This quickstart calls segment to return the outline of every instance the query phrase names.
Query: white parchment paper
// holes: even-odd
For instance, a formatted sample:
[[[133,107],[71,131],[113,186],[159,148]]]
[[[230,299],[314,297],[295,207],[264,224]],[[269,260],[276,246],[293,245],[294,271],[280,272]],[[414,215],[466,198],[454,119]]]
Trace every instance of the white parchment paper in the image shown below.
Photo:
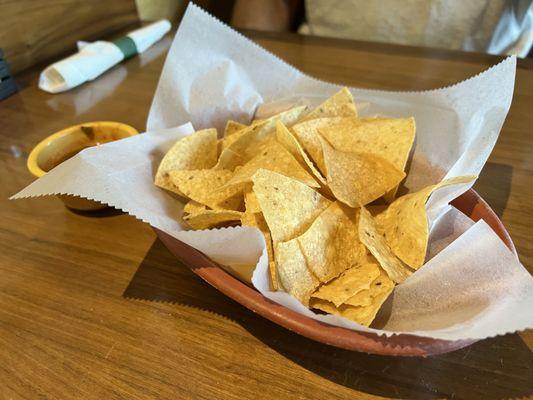
[[[533,327],[533,279],[491,229],[482,221],[475,224],[447,203],[468,189],[472,184],[458,185],[435,193],[428,202],[431,232],[427,263],[409,279],[397,287],[387,306],[391,314],[378,316],[383,320],[382,329],[366,328],[337,316],[314,314],[286,293],[270,292],[264,239],[255,228],[236,227],[216,230],[188,231],[180,224],[183,204],[153,185],[153,176],[163,154],[175,141],[196,129],[214,126],[221,128],[228,118],[248,122],[260,106],[282,99],[285,104],[302,100],[317,103],[338,90],[339,86],[323,82],[303,74],[191,4],[187,10],[168,55],[151,109],[145,134],[85,150],[56,168],[13,197],[18,198],[57,194],[71,194],[101,201],[121,209],[196,248],[221,264],[256,265],[251,282],[264,296],[312,318],[356,330],[388,335],[407,332],[429,337],[452,340],[478,339]],[[444,89],[419,92],[390,92],[350,88],[364,115],[414,116],[417,124],[417,137],[405,187],[409,192],[448,177],[479,174],[493,147],[511,103],[516,65],[516,58],[509,58],[479,75]]]

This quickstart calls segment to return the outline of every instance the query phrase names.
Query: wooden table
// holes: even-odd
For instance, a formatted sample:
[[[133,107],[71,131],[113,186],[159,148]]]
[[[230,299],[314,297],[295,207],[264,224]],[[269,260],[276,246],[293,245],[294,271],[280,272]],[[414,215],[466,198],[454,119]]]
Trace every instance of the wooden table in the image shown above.
[[[529,332],[486,340],[459,351],[429,359],[380,357],[341,350],[307,340],[268,322],[220,294],[175,260],[154,235],[150,227],[129,216],[113,212],[90,216],[69,212],[55,197],[8,202],[6,198],[32,181],[24,165],[31,148],[45,136],[68,125],[94,120],[118,120],[143,130],[158,77],[171,39],[167,37],[140,58],[131,59],[92,83],[61,95],[49,95],[37,89],[37,68],[18,77],[21,92],[0,103],[1,186],[0,191],[0,399],[195,399],[290,398],[313,399],[375,398],[444,398],[492,399],[533,396],[533,361],[530,348],[533,341]],[[248,33],[262,45],[309,74],[342,84],[384,89],[411,90],[437,88],[469,77],[500,61],[498,57],[335,40]],[[531,272],[533,260],[533,74],[531,59],[519,62],[514,100],[500,139],[475,188],[502,218],[514,240],[522,261]]]

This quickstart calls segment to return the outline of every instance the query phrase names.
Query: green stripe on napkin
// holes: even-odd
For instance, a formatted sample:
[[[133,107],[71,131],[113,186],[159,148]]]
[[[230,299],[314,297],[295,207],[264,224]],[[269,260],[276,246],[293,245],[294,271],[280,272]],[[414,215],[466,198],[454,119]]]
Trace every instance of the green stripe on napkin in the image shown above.
[[[125,36],[112,41],[113,45],[114,44],[119,48],[124,55],[124,59],[130,58],[138,53],[137,50],[135,43],[130,37],[126,36]]]

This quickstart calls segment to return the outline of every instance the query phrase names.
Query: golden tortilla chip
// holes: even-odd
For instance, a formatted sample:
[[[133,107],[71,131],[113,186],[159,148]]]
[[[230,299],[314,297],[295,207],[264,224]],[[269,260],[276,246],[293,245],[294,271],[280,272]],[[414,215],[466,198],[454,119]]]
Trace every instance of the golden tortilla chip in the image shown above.
[[[319,284],[318,279],[308,270],[305,258],[300,249],[298,242],[295,239],[290,241],[277,243],[275,245],[275,254],[278,272],[281,284],[283,285],[284,289],[303,304],[307,306],[311,295]]]
[[[247,213],[261,213],[262,211],[256,196],[254,192],[253,191],[253,184],[247,184],[244,190],[244,193],[245,209]]]
[[[247,207],[247,210],[241,218],[241,224],[244,226],[249,226],[258,228],[263,234],[265,240],[269,262],[270,282],[270,286],[272,291],[277,291],[280,287],[278,280],[279,280],[274,256],[272,240],[268,227],[262,213],[253,213],[249,212]]]
[[[399,169],[403,170],[407,161],[409,153],[415,138],[415,131],[416,129],[414,117],[408,118],[382,118],[356,119],[346,118],[334,126],[328,127],[319,127],[319,133],[336,149],[349,152],[363,152],[376,154],[388,160]]]
[[[217,139],[217,160],[220,155],[224,147],[224,139]]]
[[[326,184],[326,180],[318,170],[313,163],[309,158],[298,141],[285,125],[281,121],[277,121],[277,126],[276,137],[279,143],[281,143],[293,156],[297,160],[301,166],[313,174],[314,177],[321,183],[325,185]]]
[[[385,159],[396,167],[399,171],[404,171],[415,137],[415,120],[412,118],[397,118],[391,119],[387,118],[353,119],[345,119],[342,124],[331,127],[327,127],[319,128],[319,132],[335,149],[347,152],[358,152],[375,154]],[[397,187],[388,192],[385,197],[388,202],[393,201]]]
[[[371,285],[380,275],[380,270],[377,264],[368,263],[363,265],[356,265],[343,272],[340,276],[321,286],[317,291],[313,293],[312,297],[330,301],[337,307],[344,303],[347,300],[352,298],[357,294],[361,292],[367,292]]]
[[[256,216],[255,218],[255,213],[253,213],[245,211],[245,212],[242,213],[241,218],[241,225],[244,226],[248,226],[257,227]]]
[[[400,283],[413,273],[393,252],[388,245],[385,239],[378,230],[375,220],[367,210],[363,207],[360,208],[359,225],[359,237],[361,241],[378,261],[380,265],[386,272],[390,279],[397,283]]]
[[[339,315],[347,319],[351,320],[364,326],[369,326],[376,315],[372,315],[372,310],[371,306],[365,307],[355,307],[348,305],[342,305],[337,307],[332,303],[326,300],[315,298],[311,298],[309,304],[310,308],[321,310],[330,314]]]
[[[315,109],[305,116],[303,120],[307,120],[326,117],[357,117],[357,113],[353,98],[349,90],[345,87],[325,101]]]
[[[224,138],[231,136],[241,130],[247,127],[247,126],[238,122],[232,120],[228,120],[225,127],[224,134]]]
[[[355,307],[348,305],[343,305],[339,308],[340,314],[343,317],[358,323],[364,326],[370,326],[380,308],[382,303],[376,301],[376,304],[372,303],[371,305],[364,307]]]
[[[386,241],[396,256],[413,269],[417,269],[424,264],[429,236],[429,232],[426,208],[426,203],[431,194],[438,189],[455,184],[468,183],[476,178],[473,176],[465,176],[444,180],[438,184],[429,186],[417,192],[405,195],[397,199],[383,212],[376,217],[376,222]]]
[[[234,175],[226,184],[226,186],[251,182],[252,177],[258,169],[263,169],[273,171],[288,177],[293,178],[311,187],[319,187],[319,185],[307,171],[303,168],[300,165],[285,147],[276,141],[272,141],[257,155],[241,167],[236,169]]]
[[[193,170],[189,171],[169,171],[169,179],[172,185],[180,192],[190,199],[205,205],[215,210],[225,209],[228,210],[239,210],[243,202],[243,187],[238,185],[227,187],[223,187],[232,176],[232,172],[225,170]]]
[[[208,208],[205,205],[200,203],[193,200],[190,200],[185,204],[183,209],[184,213],[191,214],[196,214],[204,211]]]
[[[310,187],[296,180],[271,171],[259,169],[253,177],[254,186],[253,188],[271,233],[274,242],[284,242],[294,238],[304,233],[320,213],[332,203]]]
[[[192,134],[185,137],[176,142],[163,158],[160,164],[155,177],[155,184],[164,189],[171,190],[175,189],[169,180],[168,172],[172,170],[186,170],[207,169],[213,167],[217,162],[218,153],[217,146],[217,133],[216,129],[207,129],[205,130],[197,131]]]
[[[335,278],[349,268],[358,265],[365,260],[366,251],[365,247],[358,238],[358,228],[355,210],[343,206],[338,202],[334,202],[318,216],[307,230],[301,235],[296,238],[305,257],[309,270],[323,283]]]
[[[379,198],[392,188],[396,187],[405,176],[404,172],[399,170],[386,160],[376,155],[368,153],[351,153],[335,150],[323,139],[320,139],[322,143],[324,159],[327,172],[327,181],[329,187],[337,199],[352,207],[357,207],[365,205]]]
[[[365,326],[370,326],[380,308],[393,290],[393,285],[385,287],[387,290],[382,291],[374,297],[371,297],[370,303],[368,304],[368,299],[363,302],[368,305],[362,306],[354,306],[350,304],[343,304],[337,308],[332,302],[325,300],[312,297],[310,300],[310,307],[324,311],[331,314],[336,314]]]
[[[241,220],[242,212],[235,211],[229,210],[206,210],[196,214],[192,214],[184,216],[183,218],[186,223],[194,229],[206,229],[220,226],[223,224],[231,222],[235,223]]]
[[[223,153],[221,152],[228,147],[241,137],[245,132],[246,134],[246,129],[242,129],[234,134],[219,140],[221,141],[220,145],[220,149],[219,156]]]
[[[348,128],[360,125],[366,122],[382,118],[367,118],[345,117],[325,117],[314,119],[301,121],[293,126],[291,130],[296,138],[303,148],[309,155],[321,172],[325,175],[326,171],[323,159],[322,148],[319,138],[321,136],[320,132],[325,129],[330,130],[335,133],[338,128],[342,132]],[[349,149],[337,148],[334,146],[337,150],[350,151]]]
[[[338,117],[332,117],[330,118],[322,118],[309,120],[295,124],[291,129],[294,135],[303,148],[309,155],[323,175],[324,177],[327,173],[325,166],[322,151],[322,147],[320,139],[319,130],[321,128],[333,126],[343,123],[346,118]]]
[[[219,155],[220,157],[221,152],[232,144],[242,136],[249,131],[255,128],[251,128],[254,124],[249,125],[251,126],[244,125],[233,121],[229,121],[226,125],[224,138],[222,140],[220,148]]]
[[[214,168],[217,169],[222,169],[233,170],[237,167],[244,164],[247,160],[246,156],[242,151],[241,147],[260,145],[270,141],[272,135],[268,135],[269,129],[266,121],[251,125],[243,129],[236,134],[226,138],[223,144],[223,149]],[[235,144],[238,140],[239,143]]]
[[[393,290],[395,285],[393,281],[388,277],[385,271],[384,271],[376,265],[378,273],[378,276],[371,282],[370,286],[367,290],[363,290],[359,292],[353,296],[349,298],[344,302],[346,305],[357,306],[367,306],[373,303],[373,298],[378,298],[378,302],[381,301],[381,296],[385,295],[386,296],[382,303]]]
[[[330,314],[339,314],[337,310],[337,307],[331,302],[330,301],[315,297],[311,297],[309,303],[309,308],[317,309],[326,312]]]
[[[357,307],[361,307],[370,306],[372,303],[373,299],[371,295],[370,294],[370,290],[366,289],[359,292],[348,300],[346,300],[344,304],[347,305]]]
[[[394,286],[389,286],[383,291],[375,296],[371,298],[371,304],[363,307],[356,307],[349,304],[343,304],[340,308],[341,315],[347,318],[355,321],[360,323],[365,326],[369,326],[375,318],[378,312],[393,290]]]
[[[238,165],[243,165],[262,151],[267,144],[275,140],[276,121],[281,120],[285,125],[290,126],[296,122],[306,108],[305,106],[300,106],[273,116],[263,121],[253,124],[248,127],[243,129],[244,133],[240,134],[240,137],[223,150],[215,167],[217,169],[228,169],[233,171]]]

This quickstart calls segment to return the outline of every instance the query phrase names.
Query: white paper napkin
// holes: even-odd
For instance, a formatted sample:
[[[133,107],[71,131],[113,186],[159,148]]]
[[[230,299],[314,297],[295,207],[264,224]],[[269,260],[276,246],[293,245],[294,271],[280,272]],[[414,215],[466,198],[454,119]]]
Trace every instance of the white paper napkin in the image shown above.
[[[107,70],[120,62],[124,59],[124,54],[115,44],[105,41],[96,41],[98,42],[88,43],[84,42],[78,43],[79,52],[62,60],[54,63],[46,68],[41,74],[39,80],[39,88],[50,93],[57,93],[69,90],[87,81],[91,81]],[[170,30],[171,26],[170,22],[166,20],[162,20],[129,33],[125,36],[133,40],[138,53],[143,53],[146,49],[159,40]]]

